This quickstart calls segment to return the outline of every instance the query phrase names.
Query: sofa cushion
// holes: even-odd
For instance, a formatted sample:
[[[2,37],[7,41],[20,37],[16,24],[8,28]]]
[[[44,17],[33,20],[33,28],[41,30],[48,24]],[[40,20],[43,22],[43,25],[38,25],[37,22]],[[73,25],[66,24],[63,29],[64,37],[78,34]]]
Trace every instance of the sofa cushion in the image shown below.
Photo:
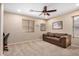
[[[62,36],[60,34],[56,34],[55,32],[54,37],[60,38]]]
[[[45,37],[50,40],[51,39],[56,40],[60,40],[60,38],[54,37]]]
[[[52,37],[56,36],[52,33],[48,32],[47,35]]]

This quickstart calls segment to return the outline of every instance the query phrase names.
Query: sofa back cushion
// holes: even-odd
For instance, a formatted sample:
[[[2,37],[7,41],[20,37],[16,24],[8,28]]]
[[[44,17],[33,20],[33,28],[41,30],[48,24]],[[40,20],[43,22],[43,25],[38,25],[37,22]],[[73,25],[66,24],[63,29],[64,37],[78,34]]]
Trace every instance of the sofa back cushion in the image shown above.
[[[54,33],[55,36],[54,37],[60,38],[62,36],[60,34]]]
[[[47,32],[47,35],[50,36],[59,38],[64,35],[68,35],[65,33],[53,33]]]
[[[50,36],[54,37],[55,35],[53,33],[47,32],[47,35]]]

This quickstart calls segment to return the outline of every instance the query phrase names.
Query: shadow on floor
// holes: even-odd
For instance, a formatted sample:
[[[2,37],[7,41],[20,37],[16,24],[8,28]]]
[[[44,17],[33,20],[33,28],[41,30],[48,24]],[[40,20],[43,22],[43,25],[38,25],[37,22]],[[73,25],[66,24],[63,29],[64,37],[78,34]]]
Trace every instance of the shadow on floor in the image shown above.
[[[72,45],[70,46],[66,49],[71,49],[76,50],[74,49],[79,49],[79,45]]]

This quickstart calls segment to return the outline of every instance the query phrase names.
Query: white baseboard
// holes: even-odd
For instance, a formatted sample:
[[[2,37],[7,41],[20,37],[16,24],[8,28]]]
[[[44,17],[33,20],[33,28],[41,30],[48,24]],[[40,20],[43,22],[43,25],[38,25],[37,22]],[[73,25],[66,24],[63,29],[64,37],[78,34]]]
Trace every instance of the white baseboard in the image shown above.
[[[8,44],[9,46],[12,45],[21,44],[29,42],[37,41],[41,41],[41,39],[39,40],[32,40],[24,41],[13,43]]]

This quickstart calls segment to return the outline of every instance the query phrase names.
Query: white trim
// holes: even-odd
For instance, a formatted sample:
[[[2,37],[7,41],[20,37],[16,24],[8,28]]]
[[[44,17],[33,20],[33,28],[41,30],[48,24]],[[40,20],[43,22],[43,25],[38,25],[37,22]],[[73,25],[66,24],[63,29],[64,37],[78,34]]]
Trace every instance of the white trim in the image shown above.
[[[4,4],[1,4],[1,55],[3,55],[3,24],[4,12]]]

